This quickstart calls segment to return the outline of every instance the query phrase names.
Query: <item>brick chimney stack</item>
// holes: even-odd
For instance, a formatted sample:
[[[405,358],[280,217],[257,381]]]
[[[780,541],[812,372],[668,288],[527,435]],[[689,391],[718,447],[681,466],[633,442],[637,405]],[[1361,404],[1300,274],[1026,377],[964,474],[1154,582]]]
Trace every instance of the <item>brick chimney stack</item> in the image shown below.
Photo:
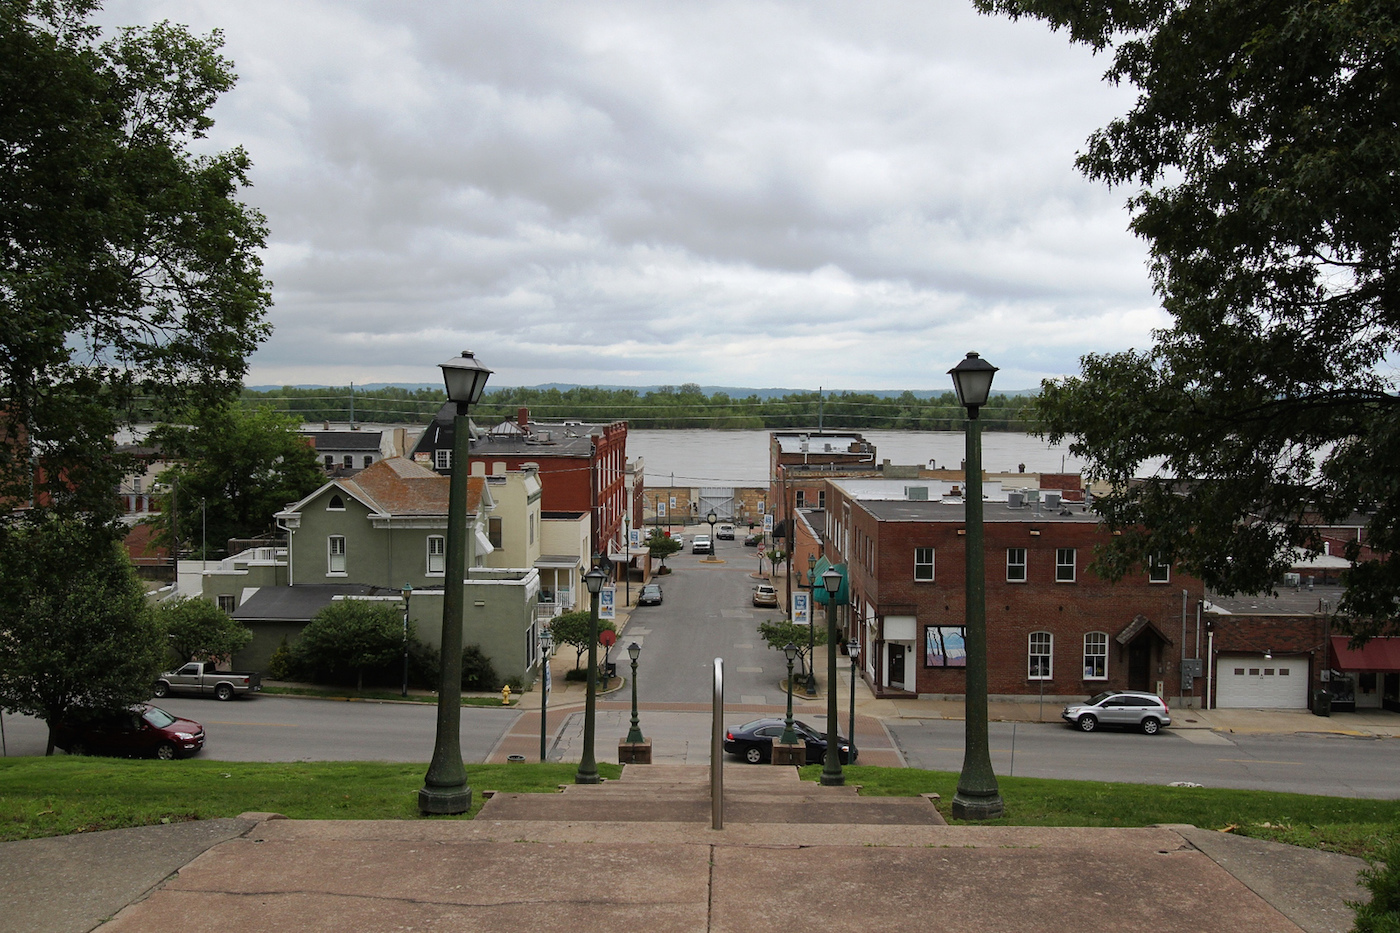
[[[518,410],[518,424],[522,431],[528,432],[529,428],[529,409],[526,407],[520,407]]]

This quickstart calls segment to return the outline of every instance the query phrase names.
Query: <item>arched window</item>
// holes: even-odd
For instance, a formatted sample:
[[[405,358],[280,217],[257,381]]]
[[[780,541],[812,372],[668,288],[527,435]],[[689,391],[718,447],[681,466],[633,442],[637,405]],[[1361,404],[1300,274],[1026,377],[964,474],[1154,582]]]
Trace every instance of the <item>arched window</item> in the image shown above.
[[[1052,679],[1052,655],[1053,637],[1052,633],[1043,631],[1029,633],[1028,662],[1028,680],[1047,680]]]
[[[1083,658],[1084,680],[1107,680],[1108,635],[1103,632],[1089,632],[1084,637],[1084,654]]]
[[[342,498],[339,494],[334,494],[328,502],[327,510],[343,511],[345,508],[344,502]]]

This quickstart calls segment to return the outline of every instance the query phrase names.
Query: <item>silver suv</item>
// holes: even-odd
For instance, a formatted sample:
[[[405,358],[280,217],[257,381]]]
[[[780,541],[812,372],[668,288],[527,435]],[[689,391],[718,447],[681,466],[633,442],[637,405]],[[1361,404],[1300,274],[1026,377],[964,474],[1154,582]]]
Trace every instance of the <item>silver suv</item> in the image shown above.
[[[1148,735],[1156,734],[1161,728],[1172,724],[1168,709],[1162,699],[1151,693],[1127,691],[1106,691],[1095,696],[1083,703],[1066,706],[1062,712],[1062,719],[1084,732],[1093,732],[1100,724],[1140,729]]]

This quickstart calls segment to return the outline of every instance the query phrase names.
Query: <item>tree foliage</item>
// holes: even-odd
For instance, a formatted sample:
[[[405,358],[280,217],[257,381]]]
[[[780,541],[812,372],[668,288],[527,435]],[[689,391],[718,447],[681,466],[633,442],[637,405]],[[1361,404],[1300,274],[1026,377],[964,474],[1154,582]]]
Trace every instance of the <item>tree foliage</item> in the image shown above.
[[[550,631],[556,645],[570,645],[576,649],[576,669],[581,666],[582,659],[589,646],[590,610],[576,610],[558,615],[550,623]],[[613,620],[601,619],[597,622],[599,636],[604,631],[617,631]]]
[[[6,0],[0,4],[0,232],[0,432],[0,495],[110,517],[117,507],[111,491],[130,464],[113,454],[116,429],[138,418],[138,405],[206,404],[237,393],[247,357],[270,330],[264,319],[270,298],[258,255],[266,237],[262,216],[236,200],[251,165],[242,149],[194,156],[189,147],[213,125],[207,111],[235,79],[229,62],[218,55],[220,36],[197,37],[169,24],[120,31],[106,42],[86,20],[97,5],[91,0]]]
[[[366,673],[389,665],[403,657],[404,636],[401,610],[392,605],[352,599],[334,601],[317,612],[304,629],[293,649],[294,669],[309,673],[314,679],[341,682],[353,677],[357,689],[363,689]],[[410,630],[409,639],[415,638]]]
[[[1391,360],[1400,346],[1400,34],[1400,7],[1390,0],[975,0],[981,9],[1042,18],[1097,50],[1114,49],[1107,79],[1141,89],[1135,108],[1093,135],[1077,162],[1089,177],[1130,188],[1131,228],[1150,245],[1152,281],[1173,321],[1149,350],[1086,356],[1081,376],[1045,384],[1039,414],[1051,439],[1073,438],[1072,451],[1091,460],[1090,472],[1117,487],[1098,507],[1114,527],[1124,530],[1099,562],[1110,578],[1156,554],[1164,555],[1223,593],[1266,591],[1294,561],[1296,550],[1322,551],[1318,523],[1362,523],[1366,534],[1346,551],[1355,564],[1342,605],[1362,635],[1387,629],[1400,588],[1400,489],[1393,466],[1400,454],[1400,401]],[[1183,479],[1128,483],[1145,458],[1166,457],[1168,473]]]
[[[217,660],[227,658],[246,647],[252,640],[253,634],[249,629],[233,620],[226,612],[209,600],[199,597],[179,597],[159,604],[154,611],[157,623],[166,636],[170,648],[182,664],[191,660]]]
[[[784,618],[759,622],[757,631],[769,648],[782,652],[789,643],[795,645],[798,650],[796,657],[799,671],[805,672],[809,670],[812,659],[810,655],[813,648],[826,646],[826,629],[822,626],[800,625]],[[809,647],[809,639],[813,640]]]
[[[646,541],[651,558],[659,560],[662,567],[665,567],[665,560],[682,549],[681,543],[671,536],[666,534],[662,529],[654,527],[648,534]]]
[[[147,699],[166,656],[165,636],[156,622],[114,528],[42,513],[0,524],[0,677],[0,709],[39,717],[51,726],[46,754],[53,754],[53,728],[64,718],[86,710],[112,710]]]
[[[234,404],[219,404],[190,413],[188,424],[159,426],[147,440],[176,464],[161,474],[160,513],[150,520],[161,527],[157,540],[170,547],[176,535],[184,550],[199,549],[207,558],[223,553],[228,539],[254,537],[274,529],[274,513],[318,488],[326,479],[318,466],[314,448],[297,432],[295,420],[267,409],[246,410]]]

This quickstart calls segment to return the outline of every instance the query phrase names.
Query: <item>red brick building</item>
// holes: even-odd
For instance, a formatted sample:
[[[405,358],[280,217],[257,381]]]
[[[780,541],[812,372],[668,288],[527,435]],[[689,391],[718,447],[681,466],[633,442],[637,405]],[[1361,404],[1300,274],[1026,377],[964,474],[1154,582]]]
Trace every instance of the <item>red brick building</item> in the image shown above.
[[[1083,697],[1112,687],[1145,690],[1171,697],[1182,696],[1182,652],[1195,659],[1195,640],[1182,638],[1183,629],[1193,625],[1204,590],[1200,581],[1177,574],[1170,566],[1153,566],[1114,584],[1098,578],[1088,567],[1104,534],[1095,515],[1078,506],[1045,509],[986,483],[984,517],[989,693],[1008,696]],[[843,628],[861,639],[864,675],[878,694],[950,696],[965,693],[964,618],[965,535],[963,490],[955,484],[880,480],[832,480],[827,483],[827,511],[823,536],[828,558],[846,565],[851,598]],[[1185,695],[1199,698],[1203,689],[1198,678]]]

